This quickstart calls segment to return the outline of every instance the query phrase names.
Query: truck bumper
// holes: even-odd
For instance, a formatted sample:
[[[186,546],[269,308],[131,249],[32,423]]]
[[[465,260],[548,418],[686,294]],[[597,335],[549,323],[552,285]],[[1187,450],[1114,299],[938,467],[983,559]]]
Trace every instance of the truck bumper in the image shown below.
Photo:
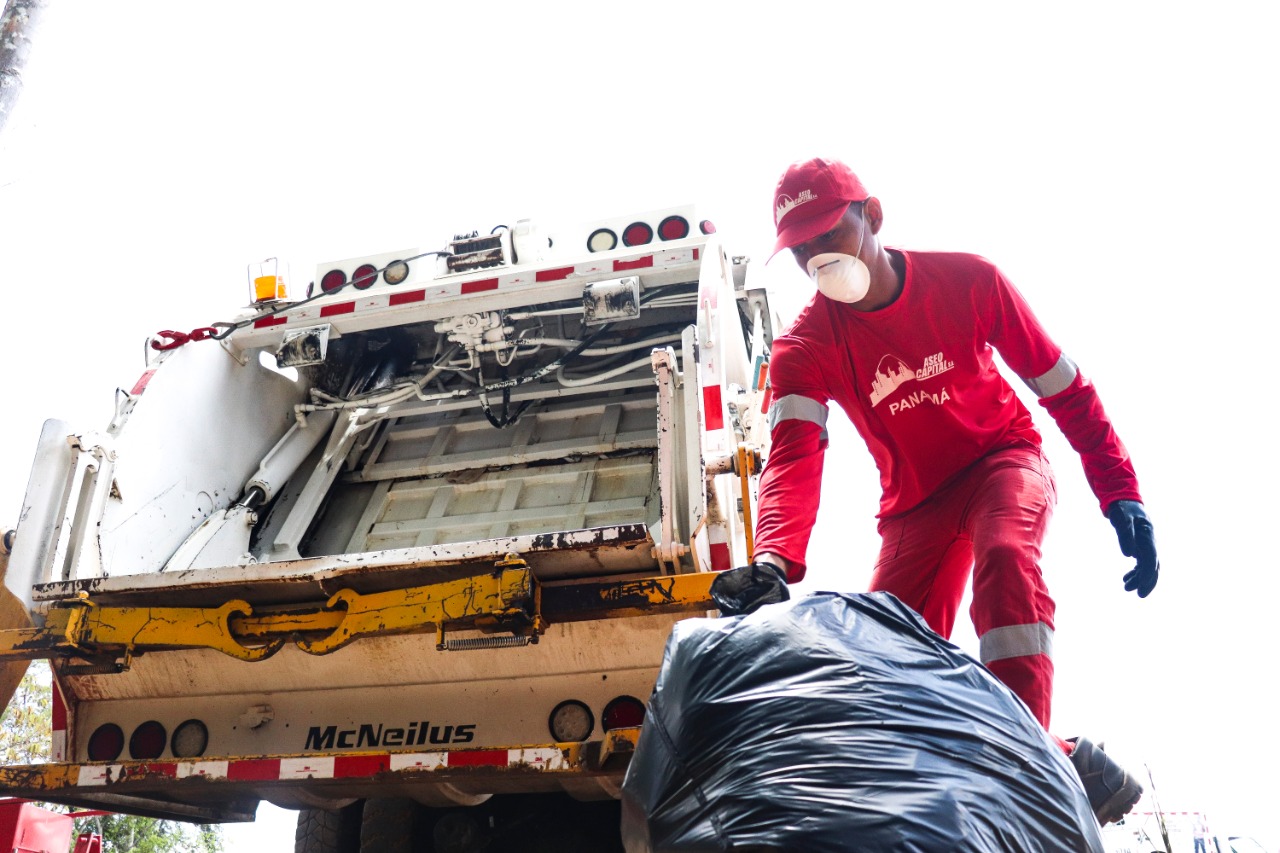
[[[449,749],[427,752],[385,752],[231,757],[179,760],[55,763],[0,768],[0,789],[10,795],[86,808],[99,808],[157,818],[212,823],[253,821],[258,803],[264,799],[286,808],[338,808],[363,797],[407,797],[429,805],[470,805],[483,801],[490,794],[566,791],[585,800],[616,796],[640,731],[637,727],[609,731],[603,742],[531,745],[499,749]]]

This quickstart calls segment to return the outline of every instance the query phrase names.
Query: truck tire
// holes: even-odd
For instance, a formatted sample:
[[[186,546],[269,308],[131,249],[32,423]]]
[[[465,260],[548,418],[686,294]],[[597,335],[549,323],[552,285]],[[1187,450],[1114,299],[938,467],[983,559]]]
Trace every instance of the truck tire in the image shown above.
[[[304,809],[299,811],[295,833],[295,853],[359,853],[361,804],[356,803],[340,810]]]
[[[369,798],[364,803],[359,838],[359,853],[417,853],[431,849],[420,828],[422,808],[412,800],[393,798]]]

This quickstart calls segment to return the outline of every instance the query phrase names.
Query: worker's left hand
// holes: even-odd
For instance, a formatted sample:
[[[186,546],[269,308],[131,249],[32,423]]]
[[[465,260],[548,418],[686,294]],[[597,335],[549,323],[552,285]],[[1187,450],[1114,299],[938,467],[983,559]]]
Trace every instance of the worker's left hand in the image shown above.
[[[1117,533],[1122,554],[1137,559],[1135,567],[1123,576],[1125,591],[1136,591],[1139,597],[1144,598],[1151,593],[1158,581],[1159,565],[1152,523],[1146,514],[1142,503],[1130,500],[1117,500],[1108,507],[1107,515]]]
[[[768,562],[757,562],[721,572],[711,584],[710,594],[723,616],[734,616],[749,614],[766,604],[777,603],[790,599],[786,575],[780,567]]]

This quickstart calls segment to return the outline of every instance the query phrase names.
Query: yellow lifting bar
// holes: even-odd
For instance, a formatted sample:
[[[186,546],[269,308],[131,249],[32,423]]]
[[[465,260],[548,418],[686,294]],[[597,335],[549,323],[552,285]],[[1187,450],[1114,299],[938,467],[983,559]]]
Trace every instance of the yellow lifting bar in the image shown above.
[[[713,607],[709,594],[712,572],[621,580],[592,580],[546,586],[538,582],[524,560],[510,554],[487,573],[415,587],[363,594],[343,588],[318,607],[255,611],[247,601],[234,600],[217,607],[100,606],[85,593],[50,607],[43,626],[0,631],[0,662],[46,658],[124,661],[108,665],[104,671],[123,671],[132,657],[143,652],[207,647],[244,661],[265,660],[291,640],[309,654],[328,654],[364,637],[436,630],[439,650],[535,643],[549,623],[670,612],[705,611]],[[445,631],[467,627],[490,633],[507,633],[507,637],[446,640]]]

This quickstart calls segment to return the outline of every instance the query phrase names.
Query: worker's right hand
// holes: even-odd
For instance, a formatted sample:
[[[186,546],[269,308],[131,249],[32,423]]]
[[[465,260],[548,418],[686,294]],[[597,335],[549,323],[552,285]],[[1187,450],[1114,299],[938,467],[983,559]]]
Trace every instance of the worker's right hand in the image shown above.
[[[769,562],[756,562],[748,566],[744,566],[721,572],[711,584],[710,594],[723,616],[745,615],[753,612],[763,605],[786,601],[790,599],[785,572],[779,567]]]

